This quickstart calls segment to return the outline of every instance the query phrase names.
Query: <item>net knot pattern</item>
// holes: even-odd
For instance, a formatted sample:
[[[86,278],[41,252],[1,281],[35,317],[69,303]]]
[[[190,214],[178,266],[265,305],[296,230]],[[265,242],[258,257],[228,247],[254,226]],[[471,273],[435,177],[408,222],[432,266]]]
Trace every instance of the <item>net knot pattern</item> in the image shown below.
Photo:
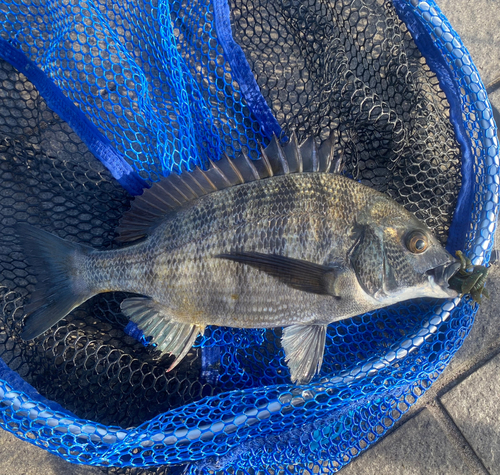
[[[15,234],[15,224],[25,222],[99,249],[114,248],[117,223],[139,190],[164,176],[244,151],[255,159],[274,133],[284,142],[294,130],[301,140],[313,134],[319,142],[330,137],[344,156],[347,175],[394,198],[427,224],[451,252],[459,248],[477,264],[488,264],[498,212],[499,160],[496,130],[486,92],[467,50],[433,1],[401,0],[275,1],[246,0],[144,1],[70,1],[59,4],[3,0],[0,10],[0,309],[0,427],[73,463],[107,466],[109,473],[275,473],[335,472],[377,440],[418,400],[445,368],[470,331],[478,307],[468,297],[451,301],[416,300],[329,325],[322,373],[306,386],[291,385],[280,341],[281,329],[255,330],[210,327],[176,369],[167,373],[170,362],[130,328],[119,307],[126,293],[101,294],[85,303],[32,343],[20,340],[26,305],[35,283]]]

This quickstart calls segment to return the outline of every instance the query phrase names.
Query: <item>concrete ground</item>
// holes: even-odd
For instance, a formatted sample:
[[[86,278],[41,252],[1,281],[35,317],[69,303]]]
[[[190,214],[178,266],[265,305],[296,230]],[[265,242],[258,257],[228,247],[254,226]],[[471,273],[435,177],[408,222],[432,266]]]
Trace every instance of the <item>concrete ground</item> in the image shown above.
[[[424,475],[486,474],[500,475],[500,273],[500,264],[492,269],[488,283],[491,298],[482,305],[471,333],[447,369],[433,386],[386,437],[342,470],[343,475],[361,474],[366,475]],[[438,0],[439,5],[461,37],[471,54],[486,85],[500,76],[500,12],[498,0]],[[33,474],[56,475],[93,475],[104,474],[99,468],[74,466],[5,432],[0,430],[0,475],[29,475]],[[491,102],[500,110],[500,90],[490,95]]]

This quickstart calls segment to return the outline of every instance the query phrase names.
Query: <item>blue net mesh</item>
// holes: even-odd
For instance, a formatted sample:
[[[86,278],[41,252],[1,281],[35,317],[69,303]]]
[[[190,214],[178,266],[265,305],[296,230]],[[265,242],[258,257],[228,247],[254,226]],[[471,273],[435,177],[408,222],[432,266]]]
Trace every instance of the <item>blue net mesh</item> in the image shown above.
[[[488,264],[498,210],[498,142],[486,91],[464,46],[434,3],[414,0],[261,3],[236,1],[72,2],[62,4],[2,1],[0,53],[0,119],[1,221],[0,425],[5,429],[72,462],[105,466],[179,465],[185,471],[336,471],[385,433],[432,384],[468,335],[477,306],[467,298],[451,301],[417,300],[330,325],[322,373],[307,386],[291,386],[280,343],[281,330],[209,329],[178,369],[169,374],[154,349],[124,333],[135,334],[119,311],[120,294],[92,299],[32,344],[20,341],[24,305],[33,285],[13,230],[15,222],[29,222],[101,249],[113,246],[114,230],[131,197],[160,176],[245,151],[258,158],[258,147],[275,134],[284,139],[295,129],[301,139],[313,134],[321,140],[334,134],[345,155],[349,175],[392,196],[427,223],[451,252],[460,248],[477,264]]]

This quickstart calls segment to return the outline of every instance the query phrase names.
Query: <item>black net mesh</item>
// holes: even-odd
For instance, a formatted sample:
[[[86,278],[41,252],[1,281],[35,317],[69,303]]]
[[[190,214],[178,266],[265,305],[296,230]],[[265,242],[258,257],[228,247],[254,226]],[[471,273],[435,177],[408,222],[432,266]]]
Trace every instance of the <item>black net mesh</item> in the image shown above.
[[[76,310],[55,328],[34,342],[27,343],[19,338],[23,315],[23,303],[33,289],[34,279],[29,273],[14,230],[15,223],[26,222],[51,231],[66,239],[88,243],[99,249],[112,247],[118,221],[131,198],[100,163],[93,157],[67,124],[47,108],[44,101],[30,83],[3,60],[0,64],[0,78],[5,94],[0,100],[0,172],[2,178],[0,188],[0,256],[3,317],[0,324],[0,357],[45,396],[56,401],[80,417],[98,420],[104,423],[126,426],[138,424],[157,414],[213,393],[214,388],[199,383],[200,362],[195,348],[176,370],[166,374],[170,362],[159,362],[158,354],[122,332],[128,321],[119,311],[119,304],[125,295],[112,294],[97,296]]]
[[[353,178],[390,195],[427,224],[445,243],[460,185],[460,152],[449,117],[449,104],[437,81],[390,1],[343,0],[332,2],[287,0],[272,2],[262,1],[248,2],[234,1],[231,8],[236,41],[241,45],[256,77],[261,91],[286,134],[295,129],[300,140],[312,135],[325,139],[333,133],[346,158],[349,173]]]
[[[43,395],[82,418],[123,427],[136,426],[163,412],[227,391],[290,383],[279,341],[281,330],[210,329],[173,372],[166,372],[170,361],[123,332],[128,320],[118,310],[124,294],[104,294],[91,299],[39,338],[27,343],[19,339],[24,317],[23,307],[36,284],[20,248],[14,226],[24,221],[64,238],[100,249],[113,248],[117,223],[132,199],[64,121],[48,108],[33,84],[6,62],[0,60],[0,304],[0,357]],[[311,1],[230,2],[234,38],[243,50],[262,93],[283,131],[283,140],[295,129],[300,140],[314,134],[320,141],[333,136],[345,160],[347,175],[393,197],[425,222],[445,244],[460,188],[460,151],[449,118],[449,105],[437,81],[390,1]],[[213,25],[213,3],[193,6],[192,17],[187,2],[171,2],[175,38],[187,42],[195,36],[191,18],[197,19],[199,27],[211,30],[204,45],[194,42],[186,59],[194,72],[198,62],[208,69],[209,85],[203,75],[191,73],[203,86],[197,91],[214,106],[210,110],[224,149],[252,149],[256,154],[257,120],[246,107],[221,51]],[[127,131],[148,135],[148,123],[128,99],[127,85],[110,90],[115,64],[107,64],[105,101],[90,99],[83,106],[81,97],[94,94],[87,84],[94,71],[91,55],[79,54],[80,43],[90,49],[104,33],[92,29],[91,21],[82,34],[65,45],[66,56],[53,61],[65,71],[59,85],[63,87],[78,69],[76,82],[86,86],[67,95],[77,102],[143,176],[155,179],[159,169],[157,140],[147,139],[139,157],[127,149]],[[421,303],[410,303],[395,312],[387,311],[355,318],[329,327],[323,374],[333,374],[386,349],[419,326],[424,318]],[[111,28],[127,28],[123,43],[130,40],[126,5],[110,4],[98,4],[95,9],[112,17]],[[141,42],[141,65],[147,77],[154,77],[157,59]],[[147,111],[165,126],[182,127],[168,120],[168,107],[160,113],[153,107]],[[110,473],[133,475],[147,472],[143,469],[109,469]],[[139,7],[157,20],[158,5],[154,3]],[[23,50],[35,61],[41,53],[31,44]],[[197,153],[209,151],[216,145],[203,139]],[[72,2],[64,8],[78,16],[77,7]],[[408,394],[402,399],[408,407],[416,398]],[[400,395],[391,396],[396,408],[401,402]],[[149,472],[160,475],[168,471],[160,467]],[[113,124],[112,114],[118,114],[120,120]],[[156,23],[141,19],[153,29]],[[200,119],[199,130],[208,123]],[[206,358],[212,365],[207,371]]]

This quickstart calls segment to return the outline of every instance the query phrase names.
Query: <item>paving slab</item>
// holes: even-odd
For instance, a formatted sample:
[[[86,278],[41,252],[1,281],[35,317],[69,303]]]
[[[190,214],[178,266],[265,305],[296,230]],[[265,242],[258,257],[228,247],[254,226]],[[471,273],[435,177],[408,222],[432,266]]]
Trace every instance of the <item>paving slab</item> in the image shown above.
[[[473,373],[458,385],[441,397],[441,401],[444,406],[462,433],[483,463],[491,475],[500,475],[500,428],[499,417],[500,395],[500,355],[498,355],[489,362]]]
[[[481,357],[485,352],[495,347],[500,345],[500,263],[491,266],[486,286],[490,294],[490,298],[483,301],[476,315],[474,323],[470,333],[463,345],[458,351],[444,372],[443,376],[460,372],[464,366],[473,365],[475,361],[476,357]]]
[[[472,2],[461,0],[437,0],[438,5],[449,20],[453,27],[459,34],[463,42],[469,51],[483,81],[486,85],[500,76],[500,13],[498,0],[476,0]],[[500,280],[500,263],[490,269],[490,273],[487,284],[491,299],[485,299],[478,312],[470,334],[445,371],[442,377],[449,379],[454,375],[459,375],[468,366],[472,366],[480,359],[484,357],[484,353],[490,351],[492,347],[500,346]],[[488,95],[493,106],[500,110],[500,89]],[[496,249],[500,249],[500,244],[497,237]]]
[[[362,475],[469,474],[458,453],[449,444],[445,435],[428,410],[424,410],[342,470],[341,475]],[[486,85],[500,75],[500,17],[498,0],[438,0],[439,5],[461,37],[470,52]],[[477,388],[475,396],[471,396],[467,405],[461,398],[473,393],[475,382],[469,383],[470,378],[479,378],[485,368],[481,369],[444,396],[443,401],[454,419],[479,455],[479,447],[483,447],[486,455],[500,446],[498,438],[499,423],[498,408],[500,388]],[[29,475],[33,474],[56,475],[103,475],[98,468],[75,466],[34,446],[21,441],[5,431],[0,430],[0,475]],[[500,300],[500,287],[490,284],[491,302],[486,302],[480,310],[471,334],[447,370],[454,372],[455,368],[468,361],[488,344],[493,344],[500,336]],[[493,103],[500,104],[500,90],[489,97]],[[498,380],[498,366],[490,376],[490,383]],[[482,427],[474,427],[471,419],[480,416],[476,423]],[[476,400],[483,408],[476,407]],[[500,283],[498,276],[494,281]],[[500,460],[495,458],[497,466]]]
[[[458,32],[464,44],[469,51],[484,83],[487,84],[500,75],[500,30],[499,25],[500,21],[499,4],[498,0],[476,0],[472,1],[460,0],[436,0],[437,4],[451,23],[452,27]]]
[[[95,467],[81,466],[70,464],[61,458],[49,453],[42,449],[26,442],[20,440],[10,433],[0,429],[0,475],[104,475],[103,471]]]
[[[441,429],[437,422],[428,410],[425,409],[341,470],[341,475],[392,475],[396,474],[413,475],[465,475],[472,474],[467,467],[457,451],[448,443],[446,435]]]

